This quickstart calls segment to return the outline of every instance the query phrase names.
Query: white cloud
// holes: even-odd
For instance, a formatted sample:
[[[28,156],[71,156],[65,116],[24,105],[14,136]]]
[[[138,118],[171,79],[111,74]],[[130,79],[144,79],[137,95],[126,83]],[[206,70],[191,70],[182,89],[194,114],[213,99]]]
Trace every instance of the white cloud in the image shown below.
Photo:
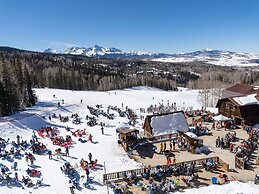
[[[69,48],[74,46],[78,46],[76,44],[70,43],[62,42],[47,40],[40,40],[41,42],[46,43],[47,43],[46,49],[47,48],[49,48],[61,50]]]

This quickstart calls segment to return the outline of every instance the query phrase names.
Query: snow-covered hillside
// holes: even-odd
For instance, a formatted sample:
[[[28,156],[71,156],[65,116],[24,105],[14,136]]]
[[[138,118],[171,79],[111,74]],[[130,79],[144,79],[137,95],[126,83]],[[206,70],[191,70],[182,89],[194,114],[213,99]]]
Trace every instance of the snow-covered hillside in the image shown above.
[[[203,50],[190,53],[185,53],[176,55],[172,57],[171,56],[160,58],[154,59],[154,61],[167,62],[196,62],[194,61],[200,62],[204,62],[210,64],[222,66],[259,66],[258,59],[259,58],[257,54],[241,53],[226,51],[215,50],[203,49]]]
[[[107,172],[111,172],[129,169],[138,168],[143,165],[137,163],[128,157],[122,148],[117,145],[116,125],[129,121],[124,117],[120,117],[118,112],[110,110],[115,116],[112,121],[103,116],[99,116],[97,122],[105,123],[104,134],[101,133],[101,125],[91,127],[87,125],[86,115],[91,115],[86,105],[94,107],[98,104],[102,106],[101,110],[106,112],[108,105],[116,106],[124,110],[126,105],[133,109],[139,116],[140,112],[140,108],[146,108],[151,105],[162,103],[166,104],[176,102],[177,106],[198,108],[202,106],[197,102],[198,91],[181,88],[181,91],[163,91],[158,89],[145,87],[136,87],[131,89],[108,91],[110,92],[80,91],[76,91],[53,89],[36,89],[36,93],[38,97],[39,101],[37,105],[14,115],[0,118],[0,129],[1,137],[6,139],[10,138],[15,141],[18,134],[25,140],[30,139],[33,131],[45,126],[49,126],[57,128],[60,136],[71,135],[73,141],[72,146],[69,150],[70,156],[63,156],[59,160],[55,155],[51,161],[46,154],[38,155],[34,155],[36,159],[32,168],[41,171],[41,176],[32,178],[33,183],[43,178],[43,183],[40,187],[22,188],[22,184],[8,185],[4,182],[0,182],[0,193],[7,194],[25,194],[30,193],[41,194],[45,193],[52,194],[69,194],[69,179],[59,168],[66,162],[70,162],[75,168],[77,172],[76,176],[81,186],[75,190],[75,194],[96,193],[100,194],[107,193],[107,187],[102,185],[102,176],[105,170],[104,164]],[[186,190],[186,193],[197,193],[201,192],[220,193],[256,193],[259,188],[251,183],[242,183],[234,182],[224,186],[212,186],[195,190]],[[98,159],[98,165],[96,169],[90,170],[90,174],[91,182],[84,186],[86,182],[85,172],[79,167],[79,163],[82,158],[88,161],[88,155],[91,151],[94,159]],[[11,157],[5,160],[0,160],[1,164],[6,166],[10,169],[14,162],[17,162],[18,176],[21,181],[22,175],[26,176],[25,170],[29,167],[23,157],[19,158],[13,158]],[[86,140],[90,133],[93,137],[93,143],[89,142],[82,142],[78,141],[79,137],[74,137],[71,132],[66,130],[68,126],[72,132],[85,129],[86,134],[81,138]],[[39,138],[40,142],[44,143],[48,149],[53,151],[60,147],[53,145],[48,137],[43,138]],[[57,118],[48,118],[53,114],[57,115],[68,116],[69,122],[62,122]],[[71,114],[78,114],[82,122],[79,124],[73,124]],[[136,128],[141,129],[143,120],[137,119]],[[11,178],[14,177],[14,169],[7,172]],[[22,156],[30,150],[21,151]],[[11,146],[10,143],[5,150],[9,150]],[[58,102],[62,103],[60,107],[57,106]],[[66,152],[62,146],[62,153]]]

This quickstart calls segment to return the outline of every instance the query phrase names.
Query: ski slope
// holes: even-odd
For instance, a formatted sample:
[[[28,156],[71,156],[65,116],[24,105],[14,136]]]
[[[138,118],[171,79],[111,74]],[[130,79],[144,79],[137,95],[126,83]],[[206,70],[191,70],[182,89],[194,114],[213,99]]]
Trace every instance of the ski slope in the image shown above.
[[[77,177],[81,187],[75,191],[76,194],[107,193],[107,187],[102,185],[102,176],[105,172],[111,172],[132,169],[141,167],[142,165],[129,158],[124,151],[117,143],[116,126],[121,123],[129,121],[124,117],[120,117],[116,111],[109,110],[115,115],[114,121],[102,116],[98,116],[98,123],[102,122],[106,124],[104,128],[104,136],[101,132],[101,126],[97,125],[93,127],[88,126],[85,119],[86,115],[91,115],[86,105],[93,106],[102,104],[103,110],[107,110],[108,105],[117,106],[123,110],[127,106],[132,109],[138,114],[140,114],[140,108],[146,108],[152,105],[162,103],[171,103],[175,102],[179,106],[198,108],[202,106],[198,103],[198,91],[182,89],[178,92],[172,91],[163,91],[158,89],[146,87],[137,87],[129,89],[104,92],[86,91],[77,91],[53,89],[36,89],[36,93],[39,101],[37,105],[14,115],[0,118],[0,136],[6,139],[16,140],[17,133],[25,140],[31,139],[32,131],[45,126],[49,126],[57,128],[61,136],[72,135],[64,128],[68,127],[73,131],[86,129],[86,141],[89,134],[93,135],[93,143],[89,142],[82,143],[78,141],[78,137],[72,137],[73,143],[70,149],[70,157],[62,156],[61,160],[53,156],[53,160],[49,160],[48,155],[34,155],[36,159],[34,168],[41,171],[41,177],[35,177],[31,179],[35,182],[43,177],[43,185],[39,187],[25,188],[23,189],[20,184],[8,186],[4,183],[0,183],[0,194],[19,194],[27,193],[44,194],[69,194],[69,178],[59,169],[65,162],[69,162],[74,166],[78,173]],[[213,186],[197,189],[186,190],[185,193],[214,193],[218,192],[225,193],[258,193],[259,187],[249,183],[244,183],[234,182],[224,186]],[[90,171],[90,177],[92,181],[85,187],[86,179],[85,174],[79,166],[79,162],[82,158],[88,161],[88,155],[91,151],[94,159],[98,159],[98,165],[96,169]],[[23,156],[22,159],[0,160],[0,163],[10,168],[14,161],[18,163],[18,171],[19,180],[21,180],[22,175],[26,175],[25,169],[29,168]],[[49,120],[49,116],[55,114],[65,116],[70,116],[76,113],[81,117],[82,123],[78,124],[74,124],[71,119],[67,122],[61,122],[58,118]],[[49,138],[38,138],[53,152],[59,147],[52,144]],[[135,127],[141,129],[142,122],[139,118]],[[12,178],[15,171],[12,170],[8,172]],[[59,107],[56,105],[64,99],[64,103]],[[8,145],[7,150],[11,149]],[[61,148],[64,154],[64,148]]]

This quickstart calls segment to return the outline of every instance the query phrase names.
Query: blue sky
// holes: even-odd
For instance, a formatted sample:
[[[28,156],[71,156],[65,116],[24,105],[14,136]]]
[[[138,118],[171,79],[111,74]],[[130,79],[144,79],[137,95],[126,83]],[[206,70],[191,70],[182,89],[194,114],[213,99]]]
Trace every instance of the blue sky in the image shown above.
[[[145,51],[173,53],[194,51],[206,48],[251,52],[259,52],[259,0],[0,0],[0,45],[41,51],[49,47],[62,50],[74,45],[88,47],[96,44],[107,47],[116,47],[127,51],[134,50],[141,50]]]

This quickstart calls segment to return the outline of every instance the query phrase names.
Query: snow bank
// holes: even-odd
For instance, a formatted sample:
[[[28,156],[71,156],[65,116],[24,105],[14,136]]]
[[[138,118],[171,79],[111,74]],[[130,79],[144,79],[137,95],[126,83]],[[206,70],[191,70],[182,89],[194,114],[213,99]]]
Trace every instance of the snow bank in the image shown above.
[[[203,187],[196,189],[188,189],[184,190],[184,192],[186,194],[202,194],[200,193],[221,194],[258,194],[259,189],[259,185],[256,185],[251,182],[246,183],[236,182],[238,181],[233,181],[228,184],[220,185],[211,185],[207,187]],[[176,194],[182,194],[183,192],[176,192]]]

